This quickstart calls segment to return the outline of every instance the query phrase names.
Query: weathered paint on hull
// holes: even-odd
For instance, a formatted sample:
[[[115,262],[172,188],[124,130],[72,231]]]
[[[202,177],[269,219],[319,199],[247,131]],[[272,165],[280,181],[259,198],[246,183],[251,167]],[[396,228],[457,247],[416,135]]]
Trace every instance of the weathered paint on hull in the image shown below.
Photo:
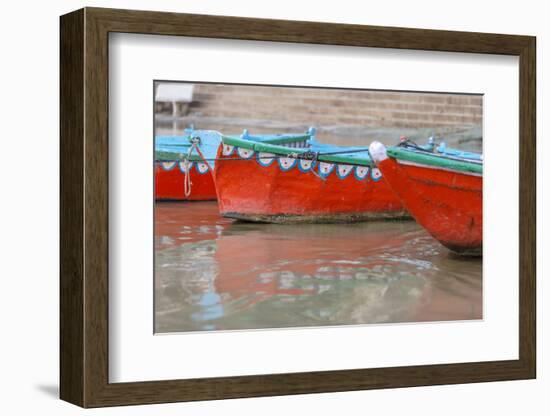
[[[227,212],[222,214],[224,217],[229,218],[246,221],[262,223],[287,224],[306,224],[319,223],[323,224],[348,223],[359,222],[373,220],[396,220],[411,219],[411,216],[404,210],[400,212],[393,212],[385,213],[381,212],[375,213],[345,213],[323,214],[306,215],[284,214],[273,215],[271,214],[244,214],[233,212]]]
[[[411,164],[402,163],[391,157],[377,163],[386,180],[416,221],[421,225],[435,238],[442,244],[451,250],[462,255],[481,255],[482,251],[482,176]]]
[[[185,201],[183,200],[197,201],[216,200],[216,191],[211,171],[207,168],[206,164],[200,164],[200,170],[197,162],[193,162],[189,171],[191,185],[189,195],[185,196],[185,167],[184,162],[177,161],[169,162],[163,162],[157,161],[155,164],[155,198],[157,201],[168,200],[174,200]]]
[[[271,162],[267,159],[261,164],[257,153],[247,159],[238,155],[238,151],[233,151],[231,155],[222,155],[223,144],[218,151],[218,157],[214,172],[219,208],[222,216],[257,222],[290,223],[303,222],[350,222],[371,219],[401,219],[410,217],[399,200],[393,193],[383,179],[372,175],[370,169],[361,180],[350,169],[344,177],[338,173],[338,165],[333,166],[332,170],[321,179],[318,167],[314,166],[315,172],[303,168],[299,161],[274,158]]]

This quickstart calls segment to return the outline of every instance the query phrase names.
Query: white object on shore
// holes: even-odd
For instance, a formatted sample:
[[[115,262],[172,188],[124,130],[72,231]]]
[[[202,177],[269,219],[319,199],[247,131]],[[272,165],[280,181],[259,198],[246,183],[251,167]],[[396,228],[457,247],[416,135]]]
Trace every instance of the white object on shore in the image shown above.
[[[155,98],[155,102],[159,103],[164,102],[170,102],[172,105],[172,117],[178,117],[178,104],[182,104],[187,105],[193,101],[193,95],[194,85],[192,84],[169,82],[158,83]]]

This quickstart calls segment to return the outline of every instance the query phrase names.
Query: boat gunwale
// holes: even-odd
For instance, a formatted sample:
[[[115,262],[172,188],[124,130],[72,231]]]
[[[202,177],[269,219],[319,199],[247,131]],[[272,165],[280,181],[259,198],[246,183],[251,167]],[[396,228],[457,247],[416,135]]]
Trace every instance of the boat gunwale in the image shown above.
[[[262,135],[251,135],[247,137],[240,137],[244,140],[248,140],[253,142],[273,144],[275,145],[280,144],[289,143],[307,140],[311,139],[312,136],[306,133],[307,134],[302,134],[294,135],[290,134],[272,135],[260,136]],[[265,139],[264,137],[270,137],[269,139]],[[223,137],[233,137],[231,136],[222,136]]]
[[[233,146],[240,147],[263,153],[272,153],[278,156],[289,157],[300,159],[299,155],[310,152],[310,148],[295,148],[287,147],[267,141],[255,141],[240,137],[228,136],[222,136],[222,143]],[[360,158],[351,156],[339,155],[327,155],[319,154],[316,159],[320,161],[357,166],[361,166],[376,167],[371,158]],[[313,136],[307,135],[296,135],[294,139],[289,138],[284,143],[290,143],[294,141],[298,141],[302,138],[310,138]],[[335,147],[339,147],[345,150],[346,146],[339,146],[335,145]]]
[[[188,159],[191,162],[203,162],[204,164],[204,159],[198,155],[193,154],[189,157],[185,154],[169,154],[166,156],[170,158],[164,158],[164,154],[169,152],[155,152],[155,163],[170,162],[183,162]]]
[[[400,160],[412,162],[420,166],[424,165],[428,167],[442,168],[446,170],[455,171],[466,173],[482,175],[483,173],[483,164],[481,163],[465,160],[458,160],[447,157],[443,154],[438,154],[423,152],[416,152],[409,149],[405,149],[397,146],[387,147],[387,155],[399,161]]]
[[[155,147],[154,151],[155,157],[155,162],[164,162],[175,161],[179,162],[187,160],[194,162],[204,162],[204,160],[197,152],[188,155],[189,150],[193,145],[192,139],[196,137],[202,140],[207,137],[218,136],[219,142],[215,145],[206,142],[199,145],[203,150],[209,148],[213,150],[212,154],[215,154],[214,149],[217,149],[221,140],[222,134],[215,130],[196,130],[186,129],[183,135],[155,135],[154,139]],[[166,142],[159,145],[160,141]],[[208,156],[206,159],[210,159]]]

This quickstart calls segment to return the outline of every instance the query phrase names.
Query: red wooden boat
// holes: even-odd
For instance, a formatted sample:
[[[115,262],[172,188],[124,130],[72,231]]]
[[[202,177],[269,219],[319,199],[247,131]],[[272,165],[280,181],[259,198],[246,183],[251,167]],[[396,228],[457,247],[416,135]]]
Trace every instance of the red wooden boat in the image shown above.
[[[156,136],[155,141],[155,200],[171,200],[175,201],[190,200],[200,201],[216,199],[216,191],[212,175],[213,161],[222,136],[216,131],[186,129],[184,136]]]
[[[155,196],[156,200],[171,200],[175,201],[192,200],[216,200],[216,192],[212,176],[208,167],[204,163],[200,168],[199,165],[203,162],[191,162],[187,168],[184,161],[155,161]],[[186,169],[189,169],[189,181],[191,184],[189,194],[186,196]],[[203,169],[202,173],[200,169]]]
[[[315,129],[310,129],[307,133],[298,135],[251,136],[246,131],[240,136],[222,136],[222,144],[219,149],[214,173],[220,213],[226,217],[257,222],[281,223],[304,222],[351,222],[371,219],[400,218],[409,217],[401,202],[392,192],[370,158],[366,148],[336,146],[318,143],[314,138]]]
[[[370,153],[387,182],[417,222],[442,244],[454,252],[464,255],[482,255],[482,155],[478,154],[446,149],[443,145],[434,151],[415,145],[405,140],[400,146],[386,148],[383,144],[374,141],[370,146]]]

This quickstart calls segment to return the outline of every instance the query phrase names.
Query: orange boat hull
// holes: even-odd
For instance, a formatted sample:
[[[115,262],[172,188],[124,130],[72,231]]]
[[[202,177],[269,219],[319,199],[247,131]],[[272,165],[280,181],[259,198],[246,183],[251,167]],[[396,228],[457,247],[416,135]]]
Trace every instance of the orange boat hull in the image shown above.
[[[344,171],[340,171],[338,165],[333,165],[328,174],[320,173],[320,168],[315,163],[309,170],[303,168],[304,161],[286,158],[260,161],[258,154],[254,154],[247,159],[238,156],[236,149],[229,155],[222,155],[223,144],[218,151],[218,158],[214,171],[214,175],[220,212],[223,216],[251,221],[283,223],[296,222],[350,222],[370,219],[391,218],[409,218],[408,214],[399,200],[380,176],[378,169],[371,170],[367,167],[361,167],[359,178],[355,167],[347,166]],[[328,163],[325,167],[330,168]]]
[[[378,162],[378,166],[391,187],[417,222],[442,244],[453,251],[465,255],[480,255],[482,251],[482,224],[483,220],[482,211],[482,176],[446,170],[440,168],[428,167],[400,162],[392,158],[388,158]]]

